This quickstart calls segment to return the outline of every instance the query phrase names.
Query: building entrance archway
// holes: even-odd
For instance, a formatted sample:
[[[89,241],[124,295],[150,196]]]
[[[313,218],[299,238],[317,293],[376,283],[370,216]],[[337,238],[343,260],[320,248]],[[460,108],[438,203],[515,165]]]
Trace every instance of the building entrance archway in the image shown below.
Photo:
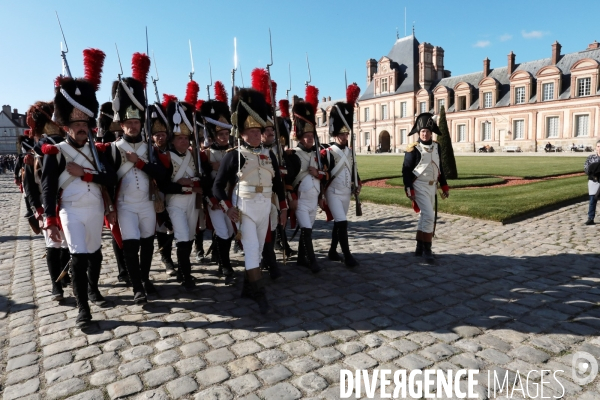
[[[382,153],[386,153],[389,152],[391,139],[390,135],[388,131],[385,130],[380,133],[379,138],[379,142],[378,151]]]

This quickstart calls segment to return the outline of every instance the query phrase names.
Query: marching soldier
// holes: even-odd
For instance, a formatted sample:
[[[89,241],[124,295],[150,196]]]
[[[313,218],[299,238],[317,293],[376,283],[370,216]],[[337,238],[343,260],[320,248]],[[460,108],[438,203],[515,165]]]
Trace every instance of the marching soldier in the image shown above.
[[[449,190],[443,170],[440,154],[440,145],[432,139],[432,133],[441,134],[432,114],[428,113],[419,114],[409,136],[416,133],[420,136],[417,141],[409,146],[406,152],[402,172],[407,197],[412,201],[415,212],[419,212],[419,217],[416,236],[417,243],[415,252],[415,256],[423,256],[428,263],[433,263],[435,260],[431,249],[435,226],[436,213],[435,206],[438,183],[442,186],[442,198],[448,198]]]
[[[86,80],[65,78],[59,83],[54,100],[56,121],[67,133],[66,140],[55,145],[44,146],[45,157],[42,172],[43,203],[45,214],[45,226],[48,230],[50,238],[56,242],[61,242],[60,228],[61,224],[71,255],[71,265],[73,277],[73,290],[78,304],[79,312],[76,321],[78,326],[83,327],[91,321],[91,316],[88,299],[97,304],[104,304],[104,299],[98,288],[102,259],[101,247],[102,241],[102,230],[106,197],[103,193],[103,187],[113,187],[116,183],[116,175],[110,164],[105,162],[104,153],[98,153],[98,161],[94,156],[93,143],[88,143],[88,131],[94,127],[99,106],[95,94],[96,88]],[[116,216],[111,204],[106,204],[108,211],[107,219],[112,223],[116,223]],[[60,207],[57,214],[57,203]]]
[[[359,193],[362,185],[357,175],[353,151],[349,146],[349,138],[353,125],[354,103],[360,90],[354,83],[347,89],[347,102],[338,102],[332,108],[329,122],[330,134],[334,139],[333,144],[320,152],[325,158],[330,178],[325,192],[325,196],[329,213],[328,220],[334,219],[331,244],[328,254],[328,258],[333,261],[343,261],[337,251],[338,242],[344,255],[343,260],[347,267],[356,267],[358,263],[351,254],[349,247],[347,214],[351,197],[353,190]]]
[[[114,112],[112,108],[112,102],[106,102],[101,105],[98,120],[98,131],[96,137],[96,142],[105,144],[114,142],[122,136],[123,132],[119,122],[114,122]],[[128,287],[131,283],[125,263],[122,246],[122,238],[119,238],[119,242],[113,235],[111,243],[117,264],[118,271],[117,282],[123,282]],[[110,230],[110,226],[106,227]]]
[[[288,173],[286,177],[286,183],[293,199],[290,204],[291,210],[295,211],[296,219],[301,231],[299,243],[297,264],[307,267],[314,273],[318,273],[321,269],[317,261],[314,250],[312,238],[312,228],[314,223],[319,202],[324,206],[321,196],[321,181],[327,178],[327,174],[319,169],[319,163],[317,157],[322,157],[315,147],[315,128],[316,124],[315,111],[312,104],[305,102],[299,102],[293,106],[294,130],[295,140],[299,141],[295,149],[286,151],[286,164]]]
[[[205,132],[210,138],[213,144],[203,153],[205,162],[204,170],[211,172],[206,177],[207,181],[204,196],[207,201],[208,211],[214,231],[216,248],[212,250],[217,252],[217,258],[220,272],[225,276],[225,285],[234,284],[235,276],[230,259],[230,252],[232,241],[234,237],[234,231],[231,219],[222,210],[217,199],[212,192],[212,186],[220,166],[226,154],[231,147],[229,141],[231,130],[231,116],[224,87],[218,80],[215,84],[215,100],[206,101],[201,105],[200,114],[204,122]]]
[[[123,253],[134,294],[133,300],[137,304],[145,303],[148,295],[158,294],[149,276],[154,248],[154,238],[156,226],[156,215],[153,198],[155,194],[152,180],[162,181],[166,173],[164,166],[158,160],[156,149],[143,140],[141,132],[145,121],[145,109],[144,82],[134,78],[124,78],[114,82],[112,90],[115,119],[119,121],[124,134],[120,140],[111,143],[108,155],[113,167],[117,171],[118,185],[114,198],[123,244]],[[137,62],[147,55],[135,53],[132,62]],[[155,163],[148,162],[152,151]],[[145,75],[139,76],[135,73],[137,78],[144,79]],[[134,65],[133,72],[138,72]]]
[[[62,130],[51,120],[55,109],[53,104],[40,101],[31,106],[27,113],[27,121],[36,144],[31,152],[32,157],[28,158],[24,164],[23,189],[39,226],[39,222],[43,222],[43,214],[41,178],[43,160],[42,145],[47,144],[56,144],[64,141]],[[63,289],[71,281],[67,273],[61,281],[58,281],[59,276],[70,260],[70,255],[63,231],[60,229],[61,242],[52,241],[47,230],[42,230],[46,244],[46,261],[52,283],[51,300],[60,301],[65,297]]]
[[[178,271],[183,287],[187,290],[194,290],[196,285],[191,273],[191,263],[190,259],[198,220],[199,211],[201,211],[201,198],[199,206],[197,196],[202,196],[202,189],[200,185],[200,176],[195,157],[189,149],[191,135],[193,131],[193,118],[194,106],[188,103],[176,101],[170,101],[166,107],[169,129],[172,133],[171,148],[169,152],[170,162],[167,172],[168,177],[158,184],[165,197],[166,207],[173,226],[177,249]]]
[[[162,104],[156,103],[149,106],[151,118],[151,126],[150,130],[158,156],[166,169],[170,165],[169,148],[169,141],[170,135],[168,129],[168,124],[165,107]],[[172,259],[172,251],[174,235],[173,230],[173,226],[166,209],[163,212],[157,213],[156,236],[162,263],[165,266],[166,274],[170,276],[176,275],[175,265]],[[159,191],[158,195],[164,203],[165,194]]]
[[[262,94],[252,89],[240,89],[233,99],[231,108],[234,112],[232,118],[234,137],[242,138],[241,146],[227,153],[222,161],[213,185],[213,193],[220,205],[237,227],[245,253],[245,267],[246,271],[242,296],[251,298],[257,302],[261,313],[267,313],[269,308],[260,267],[260,260],[268,228],[271,209],[271,195],[274,191],[278,197],[281,213],[281,222],[285,221],[287,214],[287,205],[276,157],[271,151],[261,146],[261,135],[266,125],[267,116],[265,99]],[[228,187],[232,188],[231,197],[227,192]]]

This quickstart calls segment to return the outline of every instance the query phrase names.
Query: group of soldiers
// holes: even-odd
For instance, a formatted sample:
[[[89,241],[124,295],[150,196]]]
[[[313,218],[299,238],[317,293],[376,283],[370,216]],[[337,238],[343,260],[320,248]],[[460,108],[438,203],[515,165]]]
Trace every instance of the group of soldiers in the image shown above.
[[[8,154],[10,155],[4,155],[0,156],[0,174],[9,172],[13,172],[15,167],[17,156],[12,154]]]
[[[328,258],[352,268],[359,264],[350,252],[347,215],[352,194],[358,196],[362,187],[351,142],[354,107],[360,90],[356,84],[348,86],[346,102],[337,102],[331,111],[329,123],[332,144],[320,146],[316,132],[317,89],[308,85],[306,96],[291,107],[287,99],[275,104],[276,86],[264,69],[253,70],[252,88],[235,88],[230,105],[223,85],[216,81],[214,99],[198,100],[198,84],[190,79],[184,101],[166,94],[162,103],[149,104],[146,94],[146,77],[151,60],[144,54],[133,54],[132,77],[120,78],[112,83],[112,102],[100,105],[96,98],[104,54],[95,49],[84,50],[85,78],[59,77],[56,82],[53,102],[37,101],[26,113],[31,135],[21,138],[23,150],[16,175],[24,194],[33,231],[44,233],[48,269],[52,283],[52,299],[62,301],[65,287],[72,284],[79,311],[76,322],[82,328],[92,321],[89,302],[99,305],[107,303],[98,287],[101,271],[103,226],[111,231],[120,280],[131,286],[135,304],[142,304],[158,292],[150,276],[156,240],[167,275],[175,276],[186,290],[195,290],[191,259],[194,249],[198,261],[206,262],[203,240],[205,229],[212,230],[211,252],[226,285],[236,284],[237,276],[230,261],[231,242],[237,242],[245,254],[242,296],[256,300],[261,314],[269,311],[263,268],[273,280],[281,276],[275,254],[275,241],[279,241],[285,257],[297,256],[297,264],[317,274],[321,269],[314,251],[312,229],[319,206],[334,224]],[[434,122],[429,114],[420,116],[415,127],[429,129],[429,139],[422,136],[415,148],[421,156],[410,158],[418,177],[407,185],[407,194],[418,203],[422,214],[432,211],[431,191],[441,172],[438,145],[430,140]],[[416,251],[430,257],[432,229],[429,219],[418,227]],[[289,247],[286,231],[287,224],[300,233],[297,254]],[[172,258],[173,241],[176,248],[176,264]],[[292,148],[290,138],[298,143]]]

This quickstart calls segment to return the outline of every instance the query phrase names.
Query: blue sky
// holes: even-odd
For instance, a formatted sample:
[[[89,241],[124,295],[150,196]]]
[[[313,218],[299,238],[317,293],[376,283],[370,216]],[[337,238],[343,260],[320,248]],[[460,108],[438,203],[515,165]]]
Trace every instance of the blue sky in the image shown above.
[[[111,83],[119,72],[114,42],[118,44],[125,75],[130,76],[130,56],[137,51],[146,52],[145,27],[148,26],[150,53],[154,51],[159,71],[158,92],[175,94],[183,99],[190,69],[188,39],[192,41],[196,73],[194,77],[202,89],[201,97],[206,99],[206,86],[209,82],[208,62],[210,58],[213,80],[222,80],[229,89],[233,59],[233,38],[237,36],[238,54],[245,85],[250,86],[250,71],[256,67],[265,67],[269,59],[269,27],[272,31],[274,64],[271,75],[279,84],[278,99],[283,98],[288,84],[288,62],[291,66],[292,94],[304,95],[304,82],[308,77],[305,58],[308,52],[312,74],[312,83],[320,89],[320,96],[344,97],[344,68],[350,82],[355,81],[365,90],[366,60],[386,55],[396,39],[396,29],[404,37],[404,9],[408,11],[406,33],[410,34],[414,21],[417,40],[444,47],[445,53],[445,68],[452,71],[452,76],[481,70],[484,57],[490,57],[492,68],[506,65],[509,51],[515,51],[517,63],[551,56],[551,43],[557,40],[562,44],[562,53],[584,50],[588,44],[600,38],[596,19],[600,11],[600,0],[579,0],[575,3],[531,0],[492,2],[466,0],[446,1],[381,0],[376,2],[351,0],[343,1],[211,1],[95,1],[17,1],[0,0],[0,18],[3,34],[0,43],[0,102],[23,111],[36,100],[50,100],[53,96],[53,80],[61,72],[60,43],[62,39],[54,12],[58,10],[69,47],[68,59],[73,76],[83,76],[82,50],[91,47],[101,48],[107,54],[101,87],[98,96],[101,103],[109,100]],[[238,70],[235,83],[241,86],[242,78]]]

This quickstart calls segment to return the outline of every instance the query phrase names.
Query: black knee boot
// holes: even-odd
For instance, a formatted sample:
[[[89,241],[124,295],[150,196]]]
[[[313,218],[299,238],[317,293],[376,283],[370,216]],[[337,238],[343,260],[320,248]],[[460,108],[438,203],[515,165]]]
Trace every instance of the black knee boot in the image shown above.
[[[339,227],[339,223],[334,221],[333,227],[332,230],[332,239],[329,250],[328,255],[329,260],[334,261],[342,261],[342,259],[337,252],[337,247],[339,239],[339,233],[338,235]]]
[[[131,239],[123,241],[123,250],[125,262],[131,282],[134,294],[134,302],[141,304],[147,301],[145,290],[142,283],[142,275],[140,265],[139,251],[140,249],[140,240]]]
[[[57,248],[47,247],[46,250],[46,260],[49,273],[52,284],[52,300],[59,301],[63,299],[63,288],[60,282],[56,282],[62,271],[63,267],[61,267],[61,249]]]
[[[203,240],[204,230],[202,230],[195,234],[195,244],[196,262],[200,262],[202,261],[204,257]]]
[[[278,279],[281,275],[277,262],[275,252],[275,246],[276,230],[271,231],[271,241],[265,243],[263,248],[262,257],[262,262],[267,268],[269,272],[270,277],[274,280]]]
[[[216,244],[217,248],[214,250],[217,250],[219,254],[219,268],[222,272],[225,277],[225,284],[228,285],[235,283],[236,276],[234,271],[231,265],[230,256],[230,251],[233,238],[225,239],[216,236]]]
[[[90,301],[99,306],[103,306],[106,302],[99,289],[99,280],[101,272],[101,267],[103,258],[102,255],[101,248],[95,252],[89,255],[88,272],[87,270],[88,280],[88,297]]]
[[[312,239],[312,229],[308,228],[301,228],[302,233],[300,246],[302,247],[305,253],[305,258],[307,262],[306,266],[314,273],[318,273],[321,269],[317,262],[316,256],[314,250]]]
[[[304,245],[303,244],[304,231],[302,228],[300,231],[300,235],[298,241],[298,248],[296,264],[300,266],[308,266],[309,262],[306,256],[306,250]]]
[[[289,244],[286,231],[283,225],[278,224],[277,229],[277,230],[279,249],[283,248],[285,251],[286,257],[288,258],[292,257],[297,254],[297,252],[291,249],[290,245]]]
[[[78,316],[76,320],[77,326],[82,327],[86,326],[92,319],[88,301],[88,278],[87,273],[90,254],[76,253],[72,255],[71,267],[73,280],[73,291],[79,311]]]
[[[154,249],[154,235],[149,237],[140,239],[140,268],[141,280],[147,295],[156,295],[157,291],[152,282],[149,275],[151,268],[152,261]]]
[[[220,261],[220,256],[218,248],[217,237],[216,233],[213,232],[212,236],[211,237],[211,245],[209,250],[211,253],[211,262],[215,262],[218,266],[217,276],[221,277],[223,274],[222,265]]]
[[[191,263],[190,258],[192,250],[193,245],[193,241],[188,241],[186,242],[177,242],[177,256],[179,267],[179,272],[181,276],[182,284],[187,290],[193,290],[195,286],[194,280],[191,274]]]
[[[344,255],[344,262],[346,266],[351,267],[355,267],[359,265],[352,255],[349,248],[348,232],[347,227],[348,229],[348,221],[340,221],[338,227],[338,235],[340,246]]]
[[[61,274],[64,269],[68,265],[70,261],[71,255],[68,248],[61,248],[60,256]],[[67,287],[72,284],[71,279],[69,272],[69,269],[61,281],[61,284],[63,288]]]
[[[245,281],[248,283],[245,283],[246,295],[251,298],[258,303],[260,313],[265,314],[269,311],[270,307],[267,300],[264,280],[262,276],[262,272],[259,267],[246,271]],[[243,298],[245,293],[242,293]]]
[[[123,251],[118,245],[115,239],[113,237],[112,242],[112,246],[116,261],[118,270],[118,276],[117,278],[119,282],[124,282],[127,286],[131,284],[127,269],[125,263]]]
[[[156,235],[160,256],[161,254],[161,260],[166,270],[166,274],[173,277],[176,273],[174,263],[172,259],[172,247],[174,235],[166,233],[161,232],[157,232]]]
[[[432,245],[433,233],[423,233],[423,256],[426,262],[430,264],[434,264],[435,260],[434,256],[432,252]]]

